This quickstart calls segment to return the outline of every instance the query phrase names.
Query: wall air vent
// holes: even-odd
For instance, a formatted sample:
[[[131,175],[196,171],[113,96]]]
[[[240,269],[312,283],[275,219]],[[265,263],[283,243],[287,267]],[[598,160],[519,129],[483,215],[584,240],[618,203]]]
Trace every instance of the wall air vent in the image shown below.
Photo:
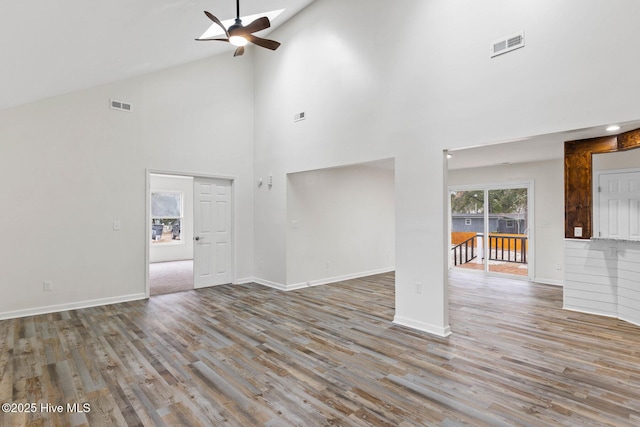
[[[121,111],[131,112],[132,110],[132,106],[130,103],[126,103],[121,101],[111,99],[110,102],[110,108],[113,109]]]
[[[297,121],[305,120],[306,118],[306,113],[303,111],[304,112],[296,113],[294,117],[294,122],[299,122]]]
[[[493,42],[491,46],[491,56],[492,58],[514,50],[519,48],[524,47],[524,31],[523,31],[501,38]]]

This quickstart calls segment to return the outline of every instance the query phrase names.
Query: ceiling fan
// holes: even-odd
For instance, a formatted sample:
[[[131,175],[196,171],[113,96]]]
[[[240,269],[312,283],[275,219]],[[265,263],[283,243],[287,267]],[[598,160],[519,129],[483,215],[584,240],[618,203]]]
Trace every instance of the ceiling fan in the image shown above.
[[[207,11],[203,11],[207,17],[223,29],[226,38],[198,38],[197,41],[219,41],[228,42],[237,47],[233,57],[243,55],[244,51],[244,47],[249,42],[254,44],[271,50],[275,50],[280,46],[279,42],[255,36],[253,33],[266,29],[270,27],[270,20],[266,17],[262,17],[255,20],[245,26],[240,18],[240,1],[236,0],[237,12],[234,24],[227,29],[217,17]]]

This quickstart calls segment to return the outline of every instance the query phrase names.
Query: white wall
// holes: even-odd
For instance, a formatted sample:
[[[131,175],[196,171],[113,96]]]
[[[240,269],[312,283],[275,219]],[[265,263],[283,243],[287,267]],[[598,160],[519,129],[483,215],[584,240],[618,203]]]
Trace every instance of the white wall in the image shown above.
[[[150,174],[150,181],[151,193],[155,192],[172,191],[181,192],[183,196],[183,218],[181,222],[181,239],[166,243],[157,243],[151,242],[149,256],[151,262],[162,262],[184,260],[189,260],[193,259],[193,212],[194,208],[193,189],[193,177]]]
[[[391,5],[381,0],[317,0],[270,35],[284,44],[275,52],[257,48],[240,61],[225,55],[137,79],[120,82],[0,112],[0,178],[6,186],[5,200],[11,200],[12,210],[3,210],[4,238],[13,243],[0,249],[2,291],[12,290],[0,302],[0,313],[19,314],[35,309],[141,297],[144,279],[144,173],[146,169],[236,176],[236,207],[238,275],[286,284],[286,174],[395,157],[396,239],[396,322],[445,336],[449,332],[446,285],[446,173],[442,150],[514,140],[519,138],[640,119],[640,87],[637,83],[640,3],[634,0],[520,0],[398,0]],[[520,30],[526,31],[526,47],[490,60],[489,47],[493,40]],[[263,176],[274,175],[273,191],[254,194],[254,176]],[[133,114],[110,111],[106,106],[110,97],[134,103]],[[54,292],[42,292],[42,280],[54,280]],[[292,115],[304,109],[308,119],[294,124]],[[114,233],[111,225],[118,218],[123,229]],[[421,294],[414,284],[423,283]]]
[[[8,208],[2,209],[3,237],[12,244],[0,247],[0,284],[3,296],[0,300],[0,318],[145,297],[147,223],[145,202],[146,170],[190,172],[194,174],[236,176],[237,274],[239,278],[252,277],[253,205],[253,97],[251,56],[239,61],[224,55],[134,79],[94,88],[10,109],[0,111],[0,180],[3,184],[3,199]],[[128,113],[108,109],[110,98],[131,102],[134,110]],[[43,281],[53,281],[53,292],[43,292]],[[112,223],[118,220],[122,229],[114,232]]]
[[[396,322],[440,334],[448,333],[446,285],[445,164],[441,150],[474,146],[640,118],[637,78],[638,56],[631,54],[640,48],[640,30],[634,21],[640,12],[640,2],[626,0],[510,1],[399,0],[390,5],[380,0],[318,0],[270,35],[284,44],[277,52],[256,51],[255,109],[256,113],[255,176],[274,174],[274,191],[259,193],[256,198],[255,247],[256,277],[286,284],[286,203],[285,178],[288,173],[387,158],[396,159]],[[526,47],[490,60],[489,47],[493,40],[520,30],[526,31]],[[306,121],[293,123],[294,113],[304,110],[309,114]],[[423,283],[423,293],[417,293],[415,283]]]
[[[564,164],[562,159],[549,161],[514,164],[480,168],[450,170],[448,174],[449,185],[454,186],[492,184],[534,180],[534,224],[530,224],[534,232],[534,280],[538,282],[557,285],[562,285],[563,279],[562,265],[564,256],[563,252],[564,238]],[[562,269],[556,268],[559,263]]]
[[[287,289],[321,283],[334,282],[345,278],[358,277],[393,270],[395,265],[395,233],[394,170],[366,165],[355,165],[293,174],[288,175],[287,200]]]
[[[640,168],[640,148],[633,149],[619,152],[595,154],[592,157],[592,166],[594,172],[599,171]]]

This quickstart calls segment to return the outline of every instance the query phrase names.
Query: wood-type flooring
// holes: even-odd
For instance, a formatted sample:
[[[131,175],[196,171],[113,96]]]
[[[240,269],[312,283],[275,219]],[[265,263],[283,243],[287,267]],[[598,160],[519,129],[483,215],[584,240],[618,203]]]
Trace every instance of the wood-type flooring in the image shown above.
[[[0,426],[306,426],[640,426],[640,328],[618,320],[563,310],[561,288],[456,271],[450,277],[450,321],[454,335],[443,339],[393,324],[395,276],[391,273],[285,293],[258,285],[231,285],[158,296],[142,301],[0,321],[0,403],[32,404],[30,412],[0,412]],[[67,404],[87,404],[88,411],[68,411]]]

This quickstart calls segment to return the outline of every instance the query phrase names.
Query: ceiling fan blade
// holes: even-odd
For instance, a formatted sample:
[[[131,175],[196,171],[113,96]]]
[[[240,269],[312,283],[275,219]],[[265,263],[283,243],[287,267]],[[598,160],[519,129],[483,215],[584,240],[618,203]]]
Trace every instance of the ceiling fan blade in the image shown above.
[[[238,56],[242,56],[244,54],[244,50],[245,50],[243,46],[241,46],[237,48],[234,54],[234,57]]]
[[[249,34],[260,31],[266,29],[270,27],[270,20],[266,17],[262,17],[253,21],[244,27],[235,31],[239,34]]]
[[[224,32],[228,39],[230,37],[228,32],[227,30],[219,19],[209,12],[208,11],[204,11],[205,15],[212,21],[218,25],[222,28]]]
[[[229,39],[219,38],[202,39],[198,39],[197,37],[196,41],[218,41],[229,42]]]
[[[259,46],[272,50],[276,50],[281,45],[279,42],[272,40],[262,38],[255,36],[251,34],[248,34],[244,36],[251,42]]]

